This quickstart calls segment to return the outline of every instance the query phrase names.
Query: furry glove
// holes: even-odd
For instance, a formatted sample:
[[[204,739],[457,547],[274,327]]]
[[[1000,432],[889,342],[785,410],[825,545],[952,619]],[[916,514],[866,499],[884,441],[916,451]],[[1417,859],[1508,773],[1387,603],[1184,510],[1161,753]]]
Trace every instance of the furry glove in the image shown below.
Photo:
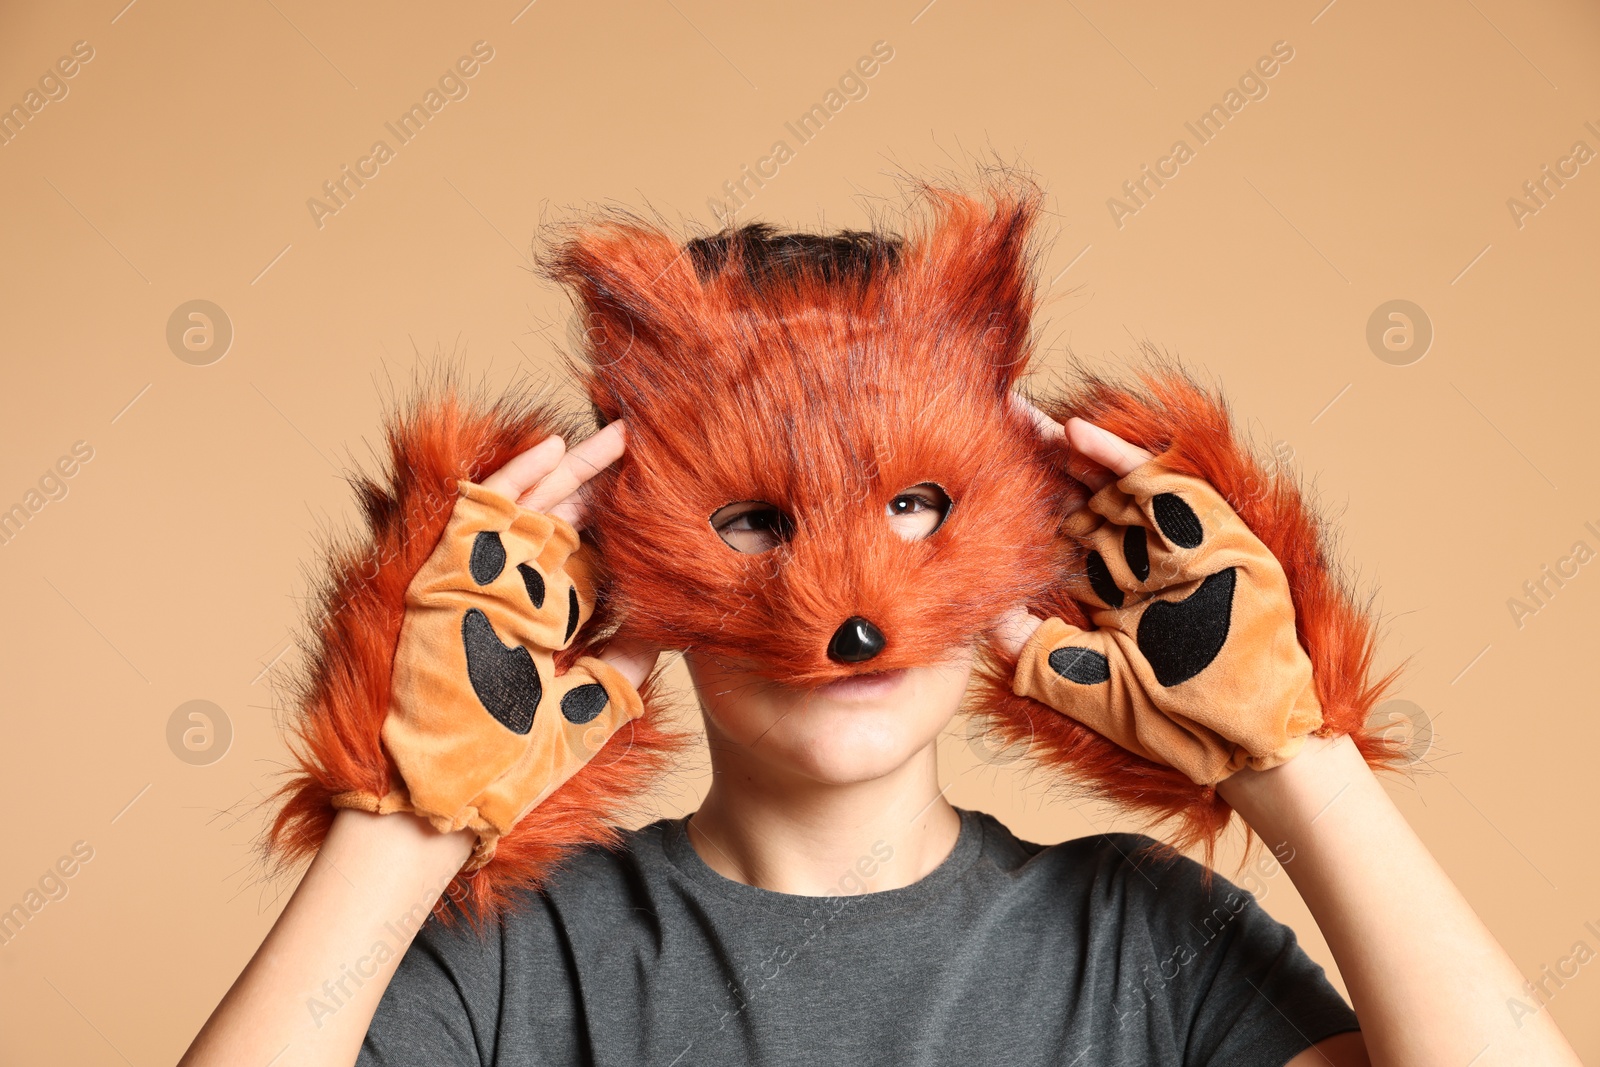
[[[404,784],[383,797],[359,791],[336,795],[334,805],[376,812],[411,811],[427,818],[441,832],[470,828],[479,840],[466,870],[474,870],[490,861],[500,837],[580,769],[621,726],[642,715],[641,695],[618,670],[596,657],[582,656],[561,676],[554,674],[554,651],[565,648],[593,610],[595,585],[590,552],[569,522],[525,508],[474,483],[464,481],[440,541],[408,586],[381,740]]]
[[[1070,596],[1086,605],[1096,630],[1079,629],[1056,617],[1045,620],[1022,650],[1013,679],[1013,693],[1043,702],[1141,757],[1177,769],[1198,785],[1211,785],[1246,767],[1265,770],[1291,759],[1323,721],[1310,660],[1298,640],[1289,584],[1281,564],[1207,481],[1170,469],[1159,455],[1100,491],[1062,524],[1079,563],[1068,583]]]

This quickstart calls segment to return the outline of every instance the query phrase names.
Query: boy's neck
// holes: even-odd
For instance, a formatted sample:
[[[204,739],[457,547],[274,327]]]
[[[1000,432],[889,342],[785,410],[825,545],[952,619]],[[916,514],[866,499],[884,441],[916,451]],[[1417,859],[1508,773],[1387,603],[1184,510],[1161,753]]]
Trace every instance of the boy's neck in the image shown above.
[[[935,748],[931,744],[891,773],[862,783],[832,784],[796,778],[774,781],[771,769],[749,764],[726,752],[713,756],[714,781],[701,807],[689,820],[688,836],[697,853],[711,868],[729,879],[777,892],[811,896],[848,895],[899,888],[921,880],[950,854],[960,833],[960,817],[939,789]]]

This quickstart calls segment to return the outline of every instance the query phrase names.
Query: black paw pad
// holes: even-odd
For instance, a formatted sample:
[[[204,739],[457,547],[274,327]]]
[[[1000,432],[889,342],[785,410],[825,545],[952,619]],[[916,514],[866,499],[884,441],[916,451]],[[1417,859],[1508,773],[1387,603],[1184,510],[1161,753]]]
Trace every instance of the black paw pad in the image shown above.
[[[478,532],[474,540],[469,562],[469,570],[475,582],[479,585],[486,585],[493,581],[501,574],[507,558],[505,549],[499,534],[493,531]]]
[[[578,626],[581,611],[578,594],[575,586],[569,586],[569,613],[563,643],[570,639]]]
[[[568,722],[579,725],[588,723],[597,717],[608,703],[608,696],[603,686],[597,683],[589,683],[575,687],[563,696],[560,703],[562,713]]]
[[[1139,622],[1136,642],[1162,686],[1171,687],[1191,679],[1213,662],[1220,653],[1229,634],[1232,602],[1236,583],[1236,569],[1229,568],[1206,578],[1195,592],[1183,601],[1152,601]]]
[[[1116,585],[1102,556],[1098,551],[1090,551],[1087,556],[1085,566],[1088,581],[1094,592],[1104,603],[1113,608],[1120,608],[1124,601],[1124,594]]]
[[[1110,678],[1110,670],[1107,658],[1100,653],[1091,649],[1069,646],[1056,649],[1049,654],[1048,663],[1057,674],[1068,680],[1079,684],[1092,685],[1107,682]]]
[[[504,646],[487,617],[480,609],[473,608],[464,613],[462,632],[469,679],[475,694],[490,715],[515,734],[529,734],[542,694],[542,686],[537,669],[528,651],[520,646]]]
[[[1136,579],[1142,583],[1148,580],[1150,568],[1146,531],[1142,526],[1130,526],[1125,529],[1123,540],[1123,553],[1125,562]]]
[[[535,609],[541,609],[545,600],[546,590],[546,584],[542,575],[534,568],[526,564],[518,564],[517,569],[520,573],[530,600]]]
[[[1176,494],[1164,493],[1153,497],[1152,506],[1156,522],[1165,536],[1174,544],[1182,548],[1191,549],[1199,546],[1203,539],[1203,527],[1193,509]]]

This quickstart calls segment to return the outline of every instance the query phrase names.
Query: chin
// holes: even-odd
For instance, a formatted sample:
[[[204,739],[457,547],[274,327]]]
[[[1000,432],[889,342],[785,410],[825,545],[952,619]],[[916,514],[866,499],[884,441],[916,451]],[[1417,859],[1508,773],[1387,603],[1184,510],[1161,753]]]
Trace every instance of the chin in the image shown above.
[[[782,685],[744,672],[691,662],[690,666],[709,724],[721,743],[741,750],[746,759],[820,783],[841,785],[873,780],[890,774],[933,742],[959,709],[970,677],[970,658],[957,663],[911,668],[887,674],[858,676],[825,686],[810,688]]]
[[[896,770],[936,737],[950,715],[929,716],[927,707],[918,708],[901,701],[883,700],[850,704],[807,696],[762,739],[758,748],[766,748],[763,759],[783,763],[808,778],[829,784],[847,784],[880,778]]]

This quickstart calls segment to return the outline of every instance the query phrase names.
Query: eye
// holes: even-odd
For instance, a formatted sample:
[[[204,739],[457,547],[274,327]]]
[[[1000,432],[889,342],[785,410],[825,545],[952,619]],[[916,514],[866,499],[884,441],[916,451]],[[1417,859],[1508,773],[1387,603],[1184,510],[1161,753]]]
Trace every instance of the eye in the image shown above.
[[[890,525],[899,536],[909,541],[926,538],[940,527],[951,509],[952,503],[947,493],[935,483],[925,482],[911,487],[895,496],[886,507]]]
[[[740,553],[755,554],[765,552],[790,539],[794,532],[794,522],[787,514],[774,506],[762,501],[742,501],[728,504],[714,512],[709,520],[713,528],[724,542]]]

